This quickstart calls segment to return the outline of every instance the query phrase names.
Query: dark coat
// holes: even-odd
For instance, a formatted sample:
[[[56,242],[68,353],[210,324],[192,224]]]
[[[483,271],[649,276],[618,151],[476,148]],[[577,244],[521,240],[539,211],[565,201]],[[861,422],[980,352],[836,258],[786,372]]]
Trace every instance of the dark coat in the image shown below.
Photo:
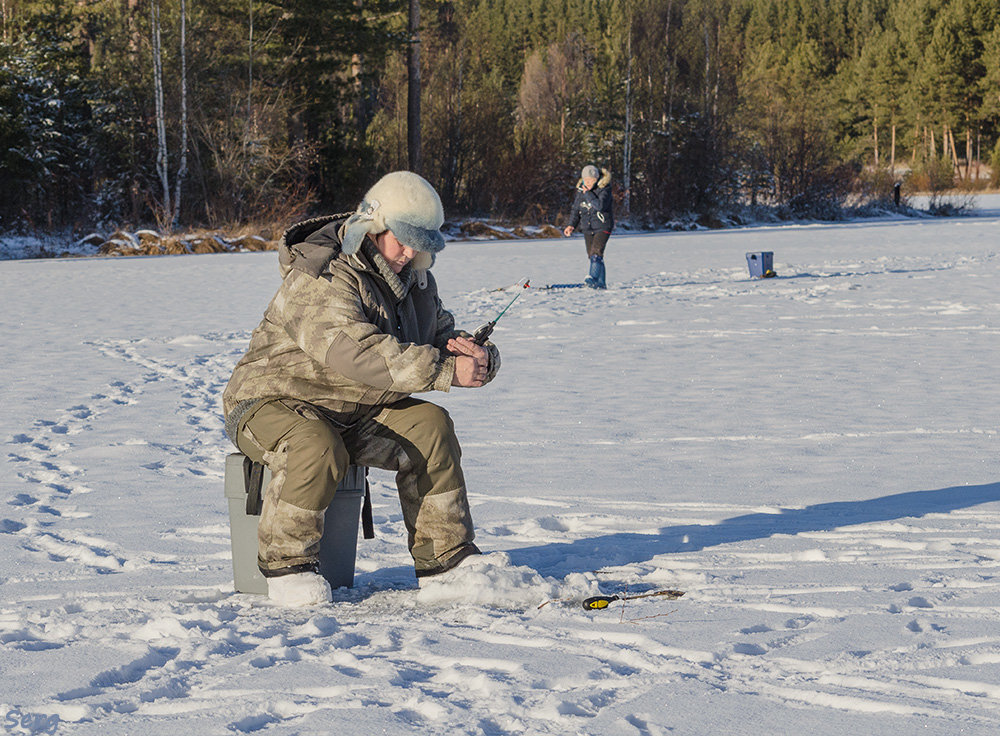
[[[582,181],[578,182],[576,195],[573,203],[569,225],[579,231],[603,231],[610,232],[614,224],[610,171],[602,168],[602,175],[592,190],[584,191]]]

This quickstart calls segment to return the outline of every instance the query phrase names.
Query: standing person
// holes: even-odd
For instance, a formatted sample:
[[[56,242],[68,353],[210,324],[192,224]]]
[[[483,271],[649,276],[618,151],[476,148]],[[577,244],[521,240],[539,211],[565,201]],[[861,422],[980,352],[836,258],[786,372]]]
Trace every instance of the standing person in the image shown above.
[[[325,513],[350,463],[394,470],[410,549],[418,579],[443,573],[477,553],[458,441],[450,415],[437,405],[410,397],[414,393],[449,390],[453,386],[477,388],[493,380],[501,362],[494,344],[476,345],[467,333],[456,330],[453,315],[443,308],[430,267],[445,244],[439,229],[444,219],[439,196],[428,182],[414,173],[404,171],[387,174],[370,189],[354,213],[315,218],[286,230],[278,249],[283,280],[251,338],[249,349],[236,366],[223,396],[227,435],[245,455],[270,467],[273,477],[265,492],[258,531],[258,565],[268,582],[269,597],[285,605],[312,605],[331,600],[330,587],[317,568]]]
[[[564,230],[564,236],[569,237],[577,227],[583,232],[590,265],[590,272],[584,283],[593,288],[606,289],[606,275],[604,261],[604,251],[614,225],[610,170],[604,169],[600,170],[593,164],[585,166],[582,170],[571,212],[570,222]]]

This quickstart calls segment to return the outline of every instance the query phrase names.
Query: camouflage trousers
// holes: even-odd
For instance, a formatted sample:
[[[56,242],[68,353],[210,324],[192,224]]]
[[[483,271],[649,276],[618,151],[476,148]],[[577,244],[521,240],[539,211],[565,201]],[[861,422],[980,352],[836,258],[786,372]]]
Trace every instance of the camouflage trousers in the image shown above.
[[[240,450],[256,462],[266,463],[273,476],[265,491],[258,531],[258,566],[267,577],[308,568],[317,562],[325,512],[350,463],[396,471],[396,481],[410,552],[418,575],[432,573],[474,540],[474,533],[460,460],[461,451],[449,413],[433,403],[407,398],[351,423],[343,423],[309,403],[292,399],[269,400],[258,405],[240,420],[237,437]]]

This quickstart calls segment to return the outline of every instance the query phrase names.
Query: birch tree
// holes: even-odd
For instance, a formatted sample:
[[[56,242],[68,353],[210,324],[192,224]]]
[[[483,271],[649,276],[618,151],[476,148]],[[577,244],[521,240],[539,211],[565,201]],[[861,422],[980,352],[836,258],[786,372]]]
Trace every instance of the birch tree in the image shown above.
[[[176,176],[173,203],[173,207],[170,224],[172,229],[177,227],[181,209],[181,194],[182,186],[187,174],[188,134],[187,82],[186,35],[186,0],[180,0],[180,53],[181,75],[181,130],[180,163]]]
[[[166,128],[167,122],[164,96],[162,34],[159,0],[151,0],[151,26],[155,108],[157,139],[156,169],[162,192],[162,198],[157,216],[163,226],[173,229],[179,222],[181,207],[181,189],[187,173],[187,145],[188,131],[187,106],[186,29],[186,0],[180,1],[180,65],[181,69],[180,90],[180,109],[181,127],[180,162],[175,178],[173,196],[170,185],[169,152]]]
[[[166,137],[166,118],[164,106],[160,8],[158,0],[152,0],[150,5],[151,19],[152,51],[154,86],[154,94],[157,140],[156,169],[162,191],[159,218],[163,226],[172,219],[171,196],[169,181],[169,155]]]

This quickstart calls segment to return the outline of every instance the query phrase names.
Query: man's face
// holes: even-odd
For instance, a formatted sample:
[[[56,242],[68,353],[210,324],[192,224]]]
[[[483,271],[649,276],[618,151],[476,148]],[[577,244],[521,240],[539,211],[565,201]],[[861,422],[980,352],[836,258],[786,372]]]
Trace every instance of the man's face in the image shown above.
[[[375,236],[376,245],[379,252],[387,262],[394,273],[399,274],[405,265],[415,257],[416,251],[400,242],[391,231],[387,230]]]

